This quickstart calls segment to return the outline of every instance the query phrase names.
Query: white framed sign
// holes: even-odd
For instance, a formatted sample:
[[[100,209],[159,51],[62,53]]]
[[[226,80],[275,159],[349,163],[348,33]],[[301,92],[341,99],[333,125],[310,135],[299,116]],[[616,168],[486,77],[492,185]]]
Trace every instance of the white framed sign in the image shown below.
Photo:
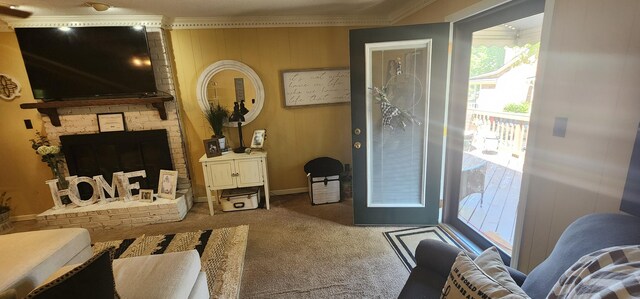
[[[328,69],[315,69],[287,70],[281,71],[284,102],[284,107],[305,106],[309,105],[330,104],[349,103],[351,98],[350,81],[350,72],[349,68],[332,68]]]
[[[121,113],[103,113],[97,114],[97,118],[98,122],[99,132],[107,132],[126,131],[126,127],[124,117],[124,113],[120,112]]]

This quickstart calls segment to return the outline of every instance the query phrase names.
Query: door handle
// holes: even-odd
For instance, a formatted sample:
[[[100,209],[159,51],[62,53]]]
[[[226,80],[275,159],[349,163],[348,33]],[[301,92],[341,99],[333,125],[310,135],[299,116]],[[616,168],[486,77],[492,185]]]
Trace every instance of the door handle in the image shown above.
[[[361,142],[355,142],[353,146],[355,147],[353,148],[360,149],[362,146]]]

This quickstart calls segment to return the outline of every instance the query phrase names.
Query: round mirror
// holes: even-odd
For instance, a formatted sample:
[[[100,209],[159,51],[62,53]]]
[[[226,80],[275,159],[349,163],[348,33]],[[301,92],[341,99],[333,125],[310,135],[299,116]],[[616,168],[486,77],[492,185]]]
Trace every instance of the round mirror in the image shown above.
[[[234,111],[234,103],[244,99],[244,106],[248,111],[244,116],[243,125],[249,123],[257,117],[261,110],[264,103],[264,89],[261,81],[255,71],[245,64],[237,61],[229,60],[222,60],[212,64],[203,71],[198,80],[197,89],[198,102],[203,112],[208,111],[211,105],[219,104],[227,109],[231,115]],[[237,127],[237,122],[225,122],[224,126],[231,127]]]

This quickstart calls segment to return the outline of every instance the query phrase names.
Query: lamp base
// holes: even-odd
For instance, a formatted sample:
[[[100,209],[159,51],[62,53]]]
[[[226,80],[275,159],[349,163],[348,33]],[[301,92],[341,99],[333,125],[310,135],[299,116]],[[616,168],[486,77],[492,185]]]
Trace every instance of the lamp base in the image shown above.
[[[247,147],[242,146],[234,149],[233,148],[233,152],[236,153],[244,153]]]

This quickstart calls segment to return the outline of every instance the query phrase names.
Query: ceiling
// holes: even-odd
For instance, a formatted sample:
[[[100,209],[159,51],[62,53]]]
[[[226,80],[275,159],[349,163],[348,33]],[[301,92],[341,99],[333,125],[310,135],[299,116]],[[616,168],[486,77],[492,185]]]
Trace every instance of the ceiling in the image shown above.
[[[0,0],[0,4],[9,5],[18,5],[18,9],[34,12],[30,20],[61,18],[68,21],[70,17],[78,17],[82,18],[95,17],[100,18],[122,16],[162,16],[167,19],[172,20],[202,18],[245,19],[249,17],[266,19],[276,17],[310,17],[316,20],[323,18],[359,20],[361,24],[374,19],[376,23],[385,22],[390,24],[430,4],[436,0],[286,0],[138,0],[112,0],[98,1],[112,6],[107,11],[99,12],[90,7],[82,0]],[[10,24],[19,21],[5,16],[0,16],[0,20]]]

